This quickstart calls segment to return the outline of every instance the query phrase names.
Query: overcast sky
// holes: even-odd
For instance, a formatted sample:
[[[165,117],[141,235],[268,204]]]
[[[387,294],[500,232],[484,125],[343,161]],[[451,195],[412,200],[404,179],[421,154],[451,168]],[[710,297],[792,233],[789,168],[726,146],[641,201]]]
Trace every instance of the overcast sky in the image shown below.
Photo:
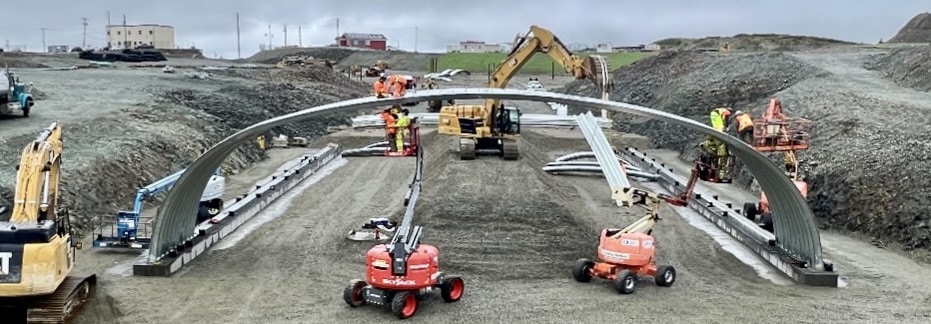
[[[890,38],[911,18],[920,12],[931,11],[931,0],[807,0],[661,0],[639,1],[599,0],[404,0],[393,1],[339,0],[159,0],[155,1],[123,0],[86,0],[80,1],[33,0],[17,2],[0,20],[0,41],[8,41],[10,47],[39,51],[42,46],[42,28],[46,28],[46,44],[82,45],[82,17],[88,18],[87,41],[89,46],[101,46],[106,42],[105,29],[108,10],[112,24],[122,24],[124,14],[128,24],[164,24],[175,26],[177,46],[203,48],[206,56],[237,57],[235,14],[240,12],[242,57],[246,57],[258,51],[259,44],[266,43],[269,23],[273,35],[272,44],[279,47],[285,43],[283,28],[288,25],[288,45],[297,45],[300,25],[303,46],[318,46],[333,43],[339,19],[339,32],[382,33],[389,37],[389,45],[412,51],[416,44],[418,51],[444,51],[446,46],[462,40],[483,40],[491,43],[511,41],[516,33],[525,33],[532,23],[550,29],[567,44],[608,42],[618,45],[638,45],[669,37],[700,37],[714,35],[728,36],[740,33],[777,33],[809,35],[871,43]]]

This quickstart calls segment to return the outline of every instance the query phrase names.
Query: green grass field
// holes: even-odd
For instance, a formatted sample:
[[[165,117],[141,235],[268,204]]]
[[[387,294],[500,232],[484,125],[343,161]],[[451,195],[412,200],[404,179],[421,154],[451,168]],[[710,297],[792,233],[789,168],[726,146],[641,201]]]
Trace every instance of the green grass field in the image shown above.
[[[438,66],[438,71],[442,71],[446,69],[464,69],[474,73],[482,73],[488,69],[491,64],[498,64],[507,57],[505,53],[448,53],[439,57],[437,62]],[[550,74],[553,66],[554,61],[547,55],[542,53],[537,53],[521,68],[520,73],[529,74]],[[632,52],[630,53],[610,53],[598,54],[607,57],[611,68],[616,69],[625,66],[650,55],[650,53]],[[555,67],[557,75],[562,74],[566,74],[560,65],[556,62]],[[590,54],[579,54],[583,57],[587,57]]]

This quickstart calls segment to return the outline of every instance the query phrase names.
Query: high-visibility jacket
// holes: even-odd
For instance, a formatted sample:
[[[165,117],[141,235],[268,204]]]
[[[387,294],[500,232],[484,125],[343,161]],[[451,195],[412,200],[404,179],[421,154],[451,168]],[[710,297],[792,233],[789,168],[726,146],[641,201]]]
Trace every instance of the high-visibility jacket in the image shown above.
[[[742,113],[736,116],[735,115],[735,119],[737,124],[737,132],[741,132],[748,128],[752,128],[753,124],[753,120],[752,119],[748,113]]]
[[[710,116],[711,127],[719,131],[724,132],[726,125],[726,119],[729,114],[726,108],[716,108],[711,111]]]
[[[400,114],[395,124],[395,125],[399,130],[403,130],[407,128],[410,124],[410,120],[408,116],[403,114]]]
[[[385,95],[389,92],[388,90],[388,86],[386,83],[379,80],[376,80],[373,85],[374,92],[378,95]]]
[[[381,117],[385,122],[386,131],[390,134],[394,134],[396,130],[395,126],[396,120],[393,116],[389,113],[382,112],[380,115]]]

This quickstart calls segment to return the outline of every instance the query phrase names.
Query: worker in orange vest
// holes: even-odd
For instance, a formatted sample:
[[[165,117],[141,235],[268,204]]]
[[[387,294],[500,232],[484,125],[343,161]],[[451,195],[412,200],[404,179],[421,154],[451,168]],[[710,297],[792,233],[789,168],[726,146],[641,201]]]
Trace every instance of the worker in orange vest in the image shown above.
[[[393,97],[400,97],[404,96],[405,92],[406,92],[407,80],[405,76],[398,74],[394,74],[388,78],[388,82],[393,92]]]
[[[395,146],[390,144],[395,143],[396,134],[397,132],[396,121],[398,117],[397,114],[394,114],[391,109],[385,109],[379,116],[385,121],[386,141],[388,142],[388,146],[391,151],[395,151]]]
[[[752,144],[753,138],[753,122],[752,118],[748,112],[737,111],[734,115],[735,123],[730,125],[736,124],[736,130],[739,138],[748,144]]]
[[[377,98],[384,98],[388,96],[389,91],[387,81],[387,76],[381,75],[378,80],[376,80],[373,84],[374,91]]]

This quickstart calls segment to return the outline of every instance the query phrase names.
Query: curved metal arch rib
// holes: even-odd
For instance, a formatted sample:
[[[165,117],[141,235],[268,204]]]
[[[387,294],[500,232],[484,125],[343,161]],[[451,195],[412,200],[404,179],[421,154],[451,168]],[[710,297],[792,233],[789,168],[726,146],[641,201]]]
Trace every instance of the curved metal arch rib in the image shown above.
[[[487,99],[518,100],[563,103],[615,111],[660,120],[684,127],[702,134],[714,136],[728,145],[731,151],[745,166],[758,181],[770,200],[772,211],[779,217],[774,217],[775,235],[781,247],[818,269],[823,267],[822,250],[819,233],[806,201],[788,178],[784,176],[783,171],[766,157],[735,137],[720,132],[693,120],[641,106],[586,97],[547,92],[507,89],[468,88],[417,91],[402,98],[383,98],[367,97],[329,104],[307,109],[264,121],[243,129],[218,143],[192,163],[178,180],[158,212],[148,259],[153,263],[176,245],[194,237],[195,219],[199,198],[213,172],[221,165],[224,160],[242,144],[275,127],[312,118],[322,113],[339,110],[352,110],[418,101],[460,99]]]

